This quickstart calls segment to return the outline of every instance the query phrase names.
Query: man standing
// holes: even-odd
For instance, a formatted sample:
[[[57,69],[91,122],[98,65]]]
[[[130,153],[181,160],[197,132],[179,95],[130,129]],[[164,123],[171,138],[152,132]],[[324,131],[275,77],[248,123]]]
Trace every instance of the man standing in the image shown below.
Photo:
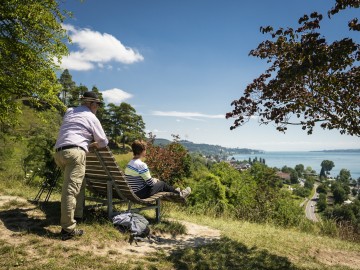
[[[55,162],[64,172],[64,180],[62,188],[61,205],[61,215],[60,224],[62,228],[61,233],[62,240],[67,240],[75,236],[80,236],[84,233],[83,230],[76,229],[76,221],[83,219],[83,211],[85,192],[84,176],[85,176],[86,153],[90,147],[102,148],[108,144],[108,140],[102,127],[96,115],[97,110],[102,103],[94,92],[85,92],[81,99],[82,106],[74,108],[70,108],[66,111],[55,146]]]

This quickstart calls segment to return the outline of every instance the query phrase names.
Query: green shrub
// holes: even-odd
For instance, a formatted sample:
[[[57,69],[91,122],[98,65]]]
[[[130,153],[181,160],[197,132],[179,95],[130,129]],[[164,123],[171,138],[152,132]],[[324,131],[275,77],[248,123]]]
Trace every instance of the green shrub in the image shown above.
[[[323,220],[318,223],[320,225],[318,225],[320,229],[320,233],[323,235],[333,237],[337,237],[339,236],[339,232],[335,221],[328,219],[324,219],[326,220]]]
[[[193,209],[202,209],[200,210],[208,209],[217,215],[221,215],[225,211],[227,211],[230,207],[228,200],[226,196],[226,187],[221,183],[220,178],[208,172],[206,172],[199,174],[195,175],[191,184],[192,190],[193,190],[192,194],[188,199],[189,204],[191,205]]]
[[[289,196],[285,195],[284,196],[284,197],[279,199],[274,202],[275,204],[274,210],[272,215],[272,219],[274,223],[283,227],[294,227],[298,225],[303,218],[304,214],[302,208],[300,208],[296,201],[292,200]]]

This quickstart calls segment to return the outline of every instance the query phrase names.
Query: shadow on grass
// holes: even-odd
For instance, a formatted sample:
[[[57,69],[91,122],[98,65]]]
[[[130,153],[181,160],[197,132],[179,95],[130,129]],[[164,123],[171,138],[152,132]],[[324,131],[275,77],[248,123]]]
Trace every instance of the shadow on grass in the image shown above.
[[[212,243],[201,246],[175,250],[167,259],[171,261],[174,265],[174,268],[179,270],[202,269],[248,269],[281,270],[299,270],[285,257],[283,257],[272,254],[266,250],[260,250],[256,248],[249,248],[242,244],[227,238],[223,238],[213,241]]]
[[[60,202],[48,201],[50,202],[39,202],[27,201],[32,204],[26,207],[20,206],[15,208],[11,207],[11,209],[0,211],[0,219],[7,229],[14,232],[25,232],[47,237],[54,238],[59,237],[60,227],[60,217],[61,207]],[[84,208],[84,215],[85,218],[84,223],[98,223],[109,222],[105,212],[100,210]],[[49,226],[55,226],[59,226],[59,231],[56,233],[49,229]]]
[[[20,207],[2,211],[0,213],[0,219],[8,230],[15,232],[26,232],[33,233],[38,235],[43,236],[53,237],[59,235],[52,232],[46,227],[59,224],[60,202],[52,202],[40,203],[37,205],[30,202],[33,205],[29,207]],[[38,214],[39,208],[45,215],[45,217]]]

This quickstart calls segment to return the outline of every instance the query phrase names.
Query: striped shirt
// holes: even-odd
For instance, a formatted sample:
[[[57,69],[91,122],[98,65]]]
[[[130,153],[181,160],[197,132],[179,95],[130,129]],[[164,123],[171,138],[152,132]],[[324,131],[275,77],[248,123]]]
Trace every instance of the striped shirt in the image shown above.
[[[147,186],[153,186],[154,184],[153,178],[152,178],[149,170],[147,164],[142,161],[139,159],[132,159],[128,164],[125,170],[125,175],[126,179],[133,191],[134,192],[136,192],[142,189]]]

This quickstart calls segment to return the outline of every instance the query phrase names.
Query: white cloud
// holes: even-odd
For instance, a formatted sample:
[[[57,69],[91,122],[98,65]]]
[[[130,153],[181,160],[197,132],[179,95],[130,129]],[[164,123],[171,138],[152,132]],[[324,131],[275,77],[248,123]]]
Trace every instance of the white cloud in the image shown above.
[[[153,111],[151,115],[160,116],[175,117],[188,119],[193,120],[201,120],[201,118],[220,119],[225,119],[225,116],[223,115],[213,115],[205,114],[194,112],[187,112],[169,111]],[[175,120],[178,121],[178,120],[179,119]]]
[[[131,64],[140,61],[144,59],[142,55],[134,49],[125,46],[116,38],[110,34],[106,33],[102,33],[85,28],[83,29],[76,29],[73,25],[63,24],[63,28],[67,30],[73,44],[77,46],[79,50],[70,52],[70,56],[63,57],[61,67],[73,70],[82,70],[80,71],[89,70],[95,68],[95,64],[102,66],[105,63],[113,61],[125,64]]]
[[[84,61],[76,56],[76,53],[75,53],[70,57],[63,57],[61,61],[60,67],[64,69],[77,70],[85,71],[93,69],[95,67],[94,64],[88,61]],[[54,60],[56,64],[57,63],[59,62],[56,57]]]
[[[113,89],[106,90],[101,92],[104,100],[106,104],[113,103],[116,105],[118,105],[122,102],[128,99],[132,98],[132,94],[126,92],[122,90],[117,88],[113,88]]]

